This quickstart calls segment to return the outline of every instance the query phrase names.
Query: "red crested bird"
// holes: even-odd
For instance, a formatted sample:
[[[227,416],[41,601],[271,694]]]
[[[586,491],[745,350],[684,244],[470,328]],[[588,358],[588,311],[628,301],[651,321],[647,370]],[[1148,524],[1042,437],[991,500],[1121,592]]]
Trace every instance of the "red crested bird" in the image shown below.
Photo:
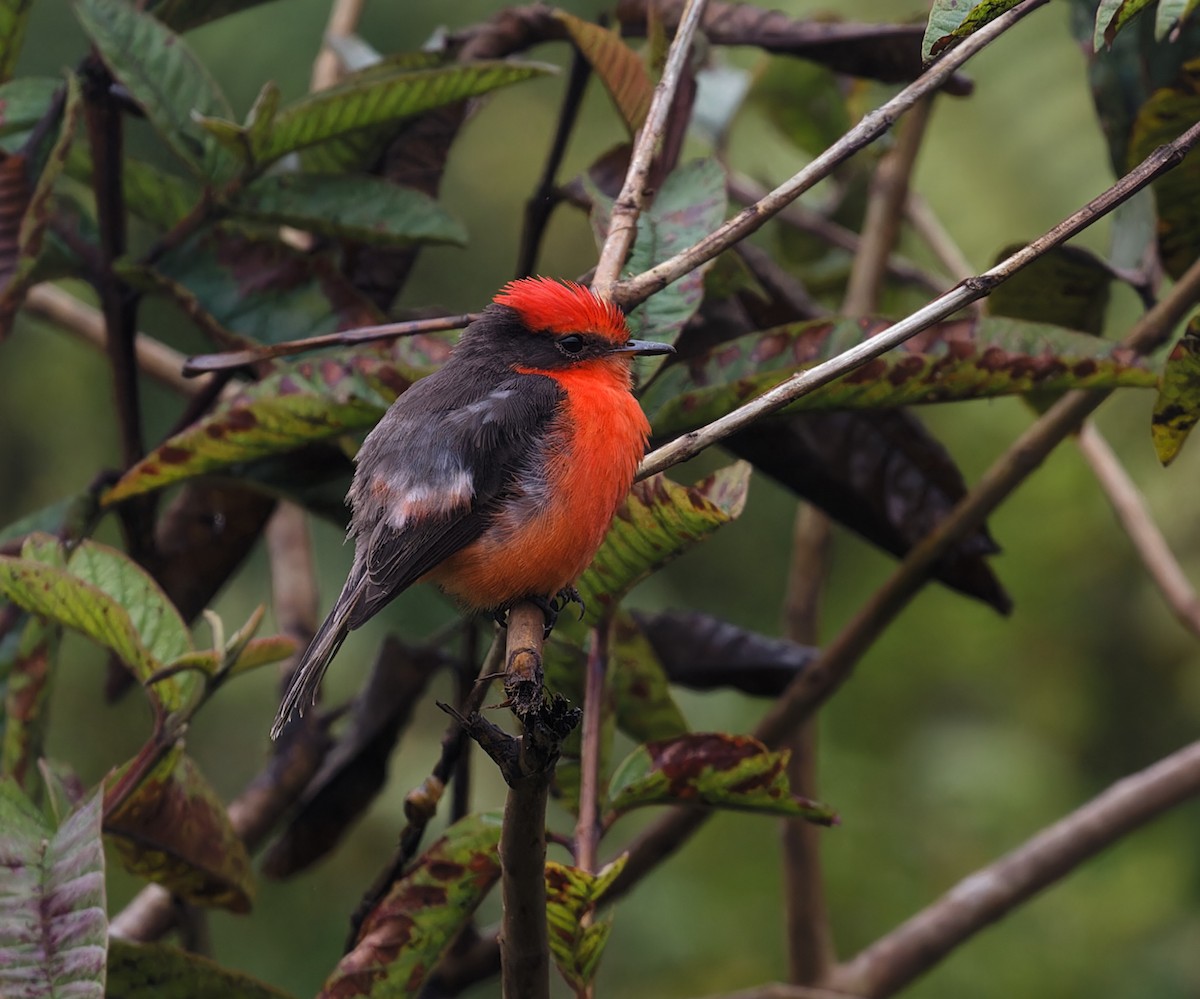
[[[528,598],[549,609],[554,598],[564,599],[595,554],[645,452],[650,427],[631,391],[631,359],[634,355],[671,353],[669,344],[632,340],[622,311],[578,284],[527,277],[507,284],[463,334],[446,364],[402,393],[361,445],[348,498],[352,511],[349,533],[356,543],[353,564],[338,599],[304,654],[270,732],[275,739],[292,716],[311,704],[327,666],[346,637],[412,584],[429,579],[468,610],[498,612]]]

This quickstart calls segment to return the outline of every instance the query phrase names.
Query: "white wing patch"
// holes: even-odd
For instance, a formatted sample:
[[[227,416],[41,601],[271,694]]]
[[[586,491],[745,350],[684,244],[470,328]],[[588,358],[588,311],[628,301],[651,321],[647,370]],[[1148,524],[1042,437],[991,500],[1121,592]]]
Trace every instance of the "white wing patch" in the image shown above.
[[[439,463],[438,475],[425,481],[414,481],[409,470],[401,468],[389,476],[375,475],[371,483],[371,495],[383,508],[383,515],[390,527],[399,531],[411,520],[446,515],[468,506],[474,494],[472,475],[449,455],[444,455]]]

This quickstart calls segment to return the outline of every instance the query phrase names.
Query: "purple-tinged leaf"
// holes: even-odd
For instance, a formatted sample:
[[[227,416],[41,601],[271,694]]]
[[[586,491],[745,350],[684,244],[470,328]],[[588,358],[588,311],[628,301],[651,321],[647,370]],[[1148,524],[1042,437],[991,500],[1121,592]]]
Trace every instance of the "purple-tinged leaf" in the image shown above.
[[[140,944],[114,938],[109,943],[107,996],[111,999],[291,999],[288,994],[242,973],[225,968],[209,959],[163,943]]]
[[[1008,318],[955,319],[936,325],[833,382],[803,396],[784,411],[900,406],[1079,388],[1149,387],[1158,383],[1155,373],[1132,353],[1096,338],[1055,327]],[[738,338],[694,359],[668,366],[641,398],[657,437],[672,436],[707,424],[796,373],[839,354],[889,326],[885,320],[840,318],[788,325]]]
[[[623,854],[596,873],[551,861],[546,862],[547,920],[550,951],[562,976],[577,993],[582,995],[594,978],[612,927],[612,918],[594,921],[584,918],[593,914],[600,899],[624,869],[629,855]]]
[[[497,851],[501,825],[498,813],[470,815],[451,826],[440,839],[431,845],[390,889],[364,920],[353,948],[342,959],[323,987],[319,999],[350,999],[354,997],[416,996],[428,975],[501,875]]]
[[[1151,430],[1156,453],[1163,465],[1169,465],[1178,454],[1191,430],[1200,418],[1200,319],[1193,319],[1184,335],[1173,347],[1166,361],[1158,394],[1153,411]]]
[[[616,769],[610,781],[607,809],[616,817],[636,807],[654,804],[687,804],[798,817],[823,825],[837,824],[837,816],[822,804],[791,794],[786,771],[790,751],[773,752],[755,738],[719,733],[692,733],[669,740],[650,742],[636,748]]]
[[[124,866],[134,873],[157,882],[175,894],[191,902],[244,912],[250,909],[254,881],[246,848],[233,828],[223,804],[190,757],[178,745],[169,750],[127,796],[109,811],[103,827]],[[137,757],[105,778],[106,794],[124,793],[122,785],[138,762]],[[149,743],[141,753],[154,751]]]
[[[12,781],[0,780],[0,868],[4,873],[0,896],[0,994],[7,999],[103,999],[105,992],[105,965],[107,934],[104,859],[101,837],[102,794],[94,793],[54,831]]]

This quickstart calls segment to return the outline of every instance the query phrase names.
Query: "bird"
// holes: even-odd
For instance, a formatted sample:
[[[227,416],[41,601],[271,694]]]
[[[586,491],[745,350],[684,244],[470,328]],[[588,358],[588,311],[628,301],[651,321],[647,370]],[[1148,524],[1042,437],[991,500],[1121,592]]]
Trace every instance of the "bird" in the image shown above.
[[[632,391],[632,357],[674,353],[670,344],[633,339],[621,308],[578,283],[542,277],[529,277],[508,282],[463,333],[444,365],[400,394],[359,448],[347,501],[352,510],[347,538],[354,540],[354,556],[344,587],[296,667],[270,733],[273,739],[313,702],[326,669],[347,636],[414,583],[430,580],[467,611],[500,614],[522,600],[532,599],[547,611],[547,626],[599,548],[617,509],[629,491],[648,442],[650,426]]]

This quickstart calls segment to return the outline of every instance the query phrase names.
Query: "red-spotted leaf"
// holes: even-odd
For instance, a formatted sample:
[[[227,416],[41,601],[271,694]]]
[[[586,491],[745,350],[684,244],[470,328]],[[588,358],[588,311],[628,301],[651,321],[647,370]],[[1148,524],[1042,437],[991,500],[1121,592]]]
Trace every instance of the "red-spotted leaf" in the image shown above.
[[[431,198],[419,191],[393,184],[379,177],[339,174],[293,174],[266,176],[249,186],[230,206],[234,215],[272,224],[288,225],[321,235],[375,245],[408,246],[417,243],[465,244],[467,235],[463,227]]]
[[[1143,361],[1113,344],[1057,327],[1005,318],[954,319],[934,326],[834,382],[804,396],[783,411],[887,407],[1079,388],[1156,385],[1157,376]],[[832,319],[784,326],[737,338],[697,358],[667,367],[641,398],[657,436],[670,436],[700,427],[803,370],[840,353],[890,325],[881,319]]]
[[[251,385],[221,403],[211,413],[162,444],[127,472],[102,498],[106,504],[231,465],[291,450],[350,431],[372,427],[397,395],[426,372],[407,363],[414,346],[403,340],[391,345],[366,345],[311,360],[280,362],[275,374]],[[427,356],[439,345],[430,338],[425,345]],[[448,355],[448,347],[442,346],[443,357]]]
[[[1151,432],[1157,456],[1164,466],[1172,462],[1200,417],[1200,319],[1193,319],[1184,335],[1174,346],[1166,361],[1152,416]]]
[[[546,862],[547,920],[550,951],[560,972],[571,987],[581,995],[594,978],[612,927],[612,918],[585,923],[584,917],[594,912],[596,905],[624,868],[628,858],[627,853],[595,873],[551,861]]]
[[[120,802],[110,809],[104,828],[124,866],[132,872],[156,882],[187,901],[244,912],[250,909],[254,881],[246,848],[231,825],[223,804],[193,761],[178,744],[168,751],[127,794],[125,786],[139,766],[140,755],[105,778],[106,797],[122,796]],[[153,751],[149,744],[141,754]]]
[[[744,507],[750,478],[750,466],[740,461],[721,470],[691,488],[682,486],[659,474],[636,484],[620,508],[598,553],[577,586],[586,606],[585,622],[594,624],[621,600],[633,586],[705,538],[719,527],[739,517]],[[567,626],[572,615],[565,613],[559,627]]]
[[[84,634],[115,653],[145,686],[164,664],[191,650],[191,639],[183,620],[153,579],[123,553],[91,541],[80,542],[67,558],[58,540],[46,535],[32,535],[25,545],[20,558],[0,557],[0,593],[23,609]],[[153,701],[171,712],[189,702],[196,679],[182,674],[146,686]]]
[[[1096,13],[1093,41],[1093,49],[1098,52],[1105,45],[1111,46],[1116,35],[1140,12],[1151,5],[1156,0],[1100,0]]]
[[[105,962],[107,931],[104,861],[101,837],[102,795],[95,792],[54,831],[40,813],[13,782],[0,779],[0,871],[4,871],[0,893],[0,994],[7,999],[66,999],[103,999],[105,992]]]
[[[837,824],[836,814],[823,805],[792,794],[786,772],[790,751],[773,752],[753,737],[715,733],[694,733],[663,741],[650,742],[638,747],[620,764],[610,780],[608,810],[618,816],[633,808],[653,804],[690,804],[799,817],[824,825]]]
[[[679,167],[667,177],[649,209],[639,217],[637,238],[622,272],[624,276],[640,273],[671,257],[709,233],[724,221],[727,201],[725,172],[714,159],[694,161]],[[634,337],[672,343],[703,300],[705,274],[713,263],[709,261],[653,296],[628,314],[629,325]],[[612,211],[612,200],[593,187],[592,225],[599,246],[607,235]]]
[[[0,154],[0,340],[6,334],[30,284],[42,250],[51,215],[50,200],[54,183],[62,172],[76,128],[82,104],[79,85],[74,75],[67,75],[65,96],[57,129],[50,132],[56,138],[37,141],[40,128],[36,127],[20,152],[9,155]]]
[[[107,999],[290,999],[288,994],[242,973],[225,968],[210,959],[161,943],[142,944],[114,938],[109,943],[107,978]]]
[[[1017,0],[934,0],[922,42],[922,57],[926,62],[976,31],[989,22],[1017,5]]]
[[[1173,278],[1178,278],[1200,255],[1200,156],[1193,153],[1152,183],[1158,215],[1158,244],[1164,267]],[[1139,162],[1161,145],[1175,139],[1200,119],[1200,58],[1185,64],[1173,85],[1155,91],[1137,113],[1130,139],[1128,161],[1131,165]]]
[[[668,676],[658,655],[637,621],[627,613],[620,612],[614,617],[610,647],[610,681],[616,726],[638,742],[673,738],[688,732],[687,722],[671,695]]]
[[[564,11],[556,11],[555,16],[564,26],[573,43],[590,64],[612,99],[631,135],[635,134],[645,121],[653,94],[654,84],[641,57],[622,40],[617,32],[574,16]]]
[[[353,949],[344,956],[321,990],[320,999],[345,999],[362,996],[373,997],[416,996],[429,973],[475,911],[500,874],[497,850],[500,833],[500,817],[493,813],[467,816],[450,827],[394,884],[363,922]]]
[[[163,140],[203,181],[229,181],[241,168],[240,157],[229,151],[196,123],[195,116],[232,117],[231,107],[213,78],[183,40],[160,21],[123,0],[75,0],[76,13],[84,29],[112,74],[123,84]]]

